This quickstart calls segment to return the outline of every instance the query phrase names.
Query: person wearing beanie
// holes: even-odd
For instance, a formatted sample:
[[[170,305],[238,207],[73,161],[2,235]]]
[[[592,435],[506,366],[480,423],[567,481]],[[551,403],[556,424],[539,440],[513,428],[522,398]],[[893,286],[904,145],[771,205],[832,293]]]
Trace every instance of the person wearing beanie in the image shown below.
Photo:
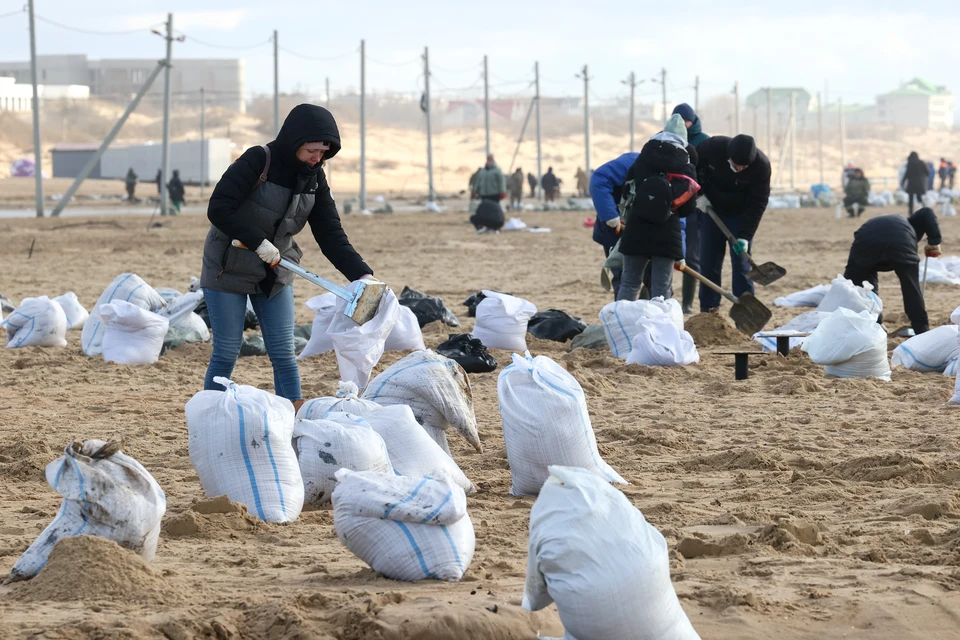
[[[757,148],[753,137],[741,134],[732,138],[724,136],[714,136],[698,145],[699,159],[696,171],[706,200],[703,204],[713,210],[738,240],[731,245],[731,259],[733,275],[732,289],[735,296],[754,291],[753,283],[745,277],[750,268],[744,254],[751,250],[753,239],[766,208],[770,193],[771,169],[769,159]],[[726,254],[727,238],[709,216],[702,216],[700,223],[700,262],[702,275],[718,285],[722,285],[721,275],[724,258]],[[711,312],[720,308],[721,296],[707,287],[700,287],[700,312]]]
[[[906,218],[898,214],[890,214],[873,218],[864,223],[855,233],[845,270],[844,277],[858,285],[868,281],[879,295],[878,272],[894,271],[899,278],[905,311],[916,335],[929,330],[928,317],[919,281],[918,243],[925,235],[928,241],[924,251],[926,257],[940,257],[942,236],[936,216],[932,209],[924,207]]]
[[[702,125],[698,116],[690,105],[682,103],[674,107],[673,114],[681,116],[687,130],[687,138],[689,143],[695,147],[709,138],[708,135],[702,132]]]

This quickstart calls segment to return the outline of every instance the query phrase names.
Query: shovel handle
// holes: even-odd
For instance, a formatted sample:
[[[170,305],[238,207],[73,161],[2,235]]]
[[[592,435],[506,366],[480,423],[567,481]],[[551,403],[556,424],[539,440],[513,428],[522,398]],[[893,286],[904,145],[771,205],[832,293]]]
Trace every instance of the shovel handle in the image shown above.
[[[349,303],[354,303],[356,299],[356,295],[345,288],[335,284],[285,259],[281,258],[278,265],[305,279]],[[237,248],[244,249],[249,249],[239,240],[235,239],[231,241],[231,245]]]
[[[728,228],[721,220],[712,207],[707,206],[706,211],[707,213],[724,234],[727,238],[731,245],[735,243],[737,239]],[[745,257],[752,268],[756,269],[757,266],[749,252],[745,252],[742,257]]]
[[[737,304],[739,301],[737,297],[723,289],[718,285],[699,273],[695,271],[688,266],[684,266],[681,268],[677,267],[677,270],[690,275],[699,281],[704,285],[718,293],[734,304]]]

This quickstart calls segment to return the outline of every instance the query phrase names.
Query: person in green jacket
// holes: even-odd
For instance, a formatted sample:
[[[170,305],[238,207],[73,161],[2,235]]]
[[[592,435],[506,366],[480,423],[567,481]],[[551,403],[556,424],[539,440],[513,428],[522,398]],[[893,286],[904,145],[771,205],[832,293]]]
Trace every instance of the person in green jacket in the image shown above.
[[[481,200],[490,200],[498,202],[506,197],[506,181],[501,169],[497,166],[493,155],[488,155],[486,165],[479,171],[474,188],[476,192]]]
[[[843,203],[850,217],[859,217],[867,206],[869,202],[870,184],[868,180],[861,169],[856,168],[844,188],[845,196]]]
[[[699,208],[686,216],[686,244],[685,259],[690,268],[696,271],[700,271],[700,220],[702,213]],[[695,148],[710,137],[702,132],[701,122],[694,109],[684,102],[674,108],[673,113],[683,118],[686,129],[688,144]],[[684,272],[682,280],[682,307],[684,314],[693,313],[693,304],[695,299],[697,282],[693,276]]]

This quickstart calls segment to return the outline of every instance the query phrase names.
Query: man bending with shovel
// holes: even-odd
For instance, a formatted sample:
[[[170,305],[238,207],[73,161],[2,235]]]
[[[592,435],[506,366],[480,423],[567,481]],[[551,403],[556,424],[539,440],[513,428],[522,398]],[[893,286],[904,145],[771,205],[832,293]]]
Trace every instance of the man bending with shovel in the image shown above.
[[[752,246],[752,240],[767,206],[770,191],[771,169],[768,158],[756,147],[753,137],[741,134],[735,137],[714,136],[697,146],[698,155],[697,172],[706,201],[707,214],[714,212],[735,238],[731,246],[731,259],[733,274],[732,288],[734,296],[738,297],[745,293],[753,293],[755,284],[745,276],[751,269],[747,258]],[[721,277],[723,261],[726,253],[727,237],[710,215],[701,219],[700,242],[702,275],[717,285],[722,285]],[[699,294],[701,312],[716,312],[720,305],[721,295],[702,285]]]

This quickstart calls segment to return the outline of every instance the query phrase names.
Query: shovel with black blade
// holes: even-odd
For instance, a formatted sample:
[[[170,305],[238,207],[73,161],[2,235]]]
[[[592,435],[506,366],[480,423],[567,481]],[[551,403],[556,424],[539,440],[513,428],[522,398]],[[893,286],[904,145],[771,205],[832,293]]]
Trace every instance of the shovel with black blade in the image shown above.
[[[772,262],[768,262],[758,265],[753,259],[748,251],[744,255],[752,269],[746,274],[746,277],[757,284],[764,286],[768,285],[772,283],[786,275],[786,270],[782,267]],[[736,238],[730,231],[711,207],[706,207],[706,211],[712,219],[725,235],[731,244],[736,243]]]
[[[729,314],[740,331],[750,335],[761,331],[772,316],[772,312],[751,293],[745,292],[738,297],[727,291],[697,272],[687,266],[680,267],[679,263],[675,263],[675,268],[680,271],[689,274],[698,280],[704,285],[719,293],[733,304]]]

